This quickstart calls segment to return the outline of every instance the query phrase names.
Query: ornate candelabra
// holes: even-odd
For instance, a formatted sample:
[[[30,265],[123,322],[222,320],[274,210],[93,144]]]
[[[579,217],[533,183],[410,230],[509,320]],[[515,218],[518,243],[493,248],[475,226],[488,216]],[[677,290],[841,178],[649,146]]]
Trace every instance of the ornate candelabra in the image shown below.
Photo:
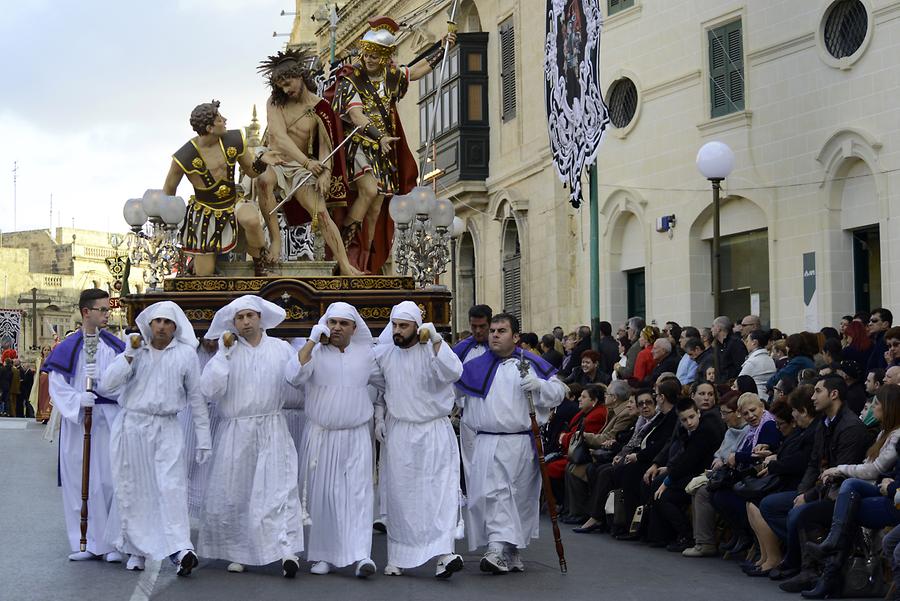
[[[179,197],[166,195],[162,190],[148,189],[141,198],[128,199],[123,207],[123,214],[132,231],[125,237],[131,264],[144,267],[143,278],[149,289],[156,290],[162,279],[181,270],[183,263],[183,255],[178,243],[178,232],[185,215],[185,201]]]
[[[395,263],[398,273],[402,275],[412,275],[417,285],[423,288],[434,281],[437,276],[445,272],[451,258],[450,239],[458,236],[463,230],[463,224],[461,219],[454,217],[454,207],[448,199],[436,198],[431,188],[424,186],[417,186],[408,195],[396,195],[390,200],[389,210],[396,227],[394,250]]]

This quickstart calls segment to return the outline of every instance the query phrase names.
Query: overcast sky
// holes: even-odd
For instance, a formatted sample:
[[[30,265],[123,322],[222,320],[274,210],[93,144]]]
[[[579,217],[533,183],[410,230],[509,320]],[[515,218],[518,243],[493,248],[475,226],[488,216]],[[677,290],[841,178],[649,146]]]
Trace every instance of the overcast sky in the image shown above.
[[[286,38],[272,38],[272,31],[290,32],[292,18],[279,16],[281,9],[293,10],[292,0],[185,0],[123,1],[0,0],[0,129],[4,142],[0,148],[0,229],[7,231],[50,227],[50,199],[52,193],[53,227],[62,226],[106,230],[126,230],[121,208],[126,199],[142,195],[147,188],[161,188],[173,153],[194,134],[187,121],[193,106],[216,98],[230,129],[247,126],[255,102],[264,126],[265,84],[255,69],[260,60],[282,47]],[[16,217],[13,213],[13,161],[18,163]],[[186,199],[192,191],[185,178],[177,192]]]

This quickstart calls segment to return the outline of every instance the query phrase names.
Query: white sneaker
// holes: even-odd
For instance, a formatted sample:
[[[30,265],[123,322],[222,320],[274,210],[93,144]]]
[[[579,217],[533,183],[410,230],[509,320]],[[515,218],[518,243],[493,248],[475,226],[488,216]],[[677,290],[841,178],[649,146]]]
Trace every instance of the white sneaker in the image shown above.
[[[127,561],[126,565],[126,569],[132,571],[143,571],[145,568],[145,559],[143,556],[135,555],[130,555]]]
[[[488,550],[481,559],[479,567],[481,571],[493,574],[503,574],[508,573],[509,570],[506,561],[501,553],[493,550]]]
[[[236,573],[240,573],[244,572],[245,568],[242,564],[235,562],[231,562],[233,563],[229,563],[226,569],[229,572]]]
[[[504,550],[504,557],[506,561],[509,572],[524,572],[525,568],[523,563],[521,560],[519,550],[515,547],[511,545],[507,545]]]
[[[285,578],[294,579],[299,569],[299,559],[295,556],[282,558],[282,574]]]
[[[682,554],[685,557],[711,557],[719,555],[718,554],[716,545],[708,544],[696,544],[696,545],[683,551]]]
[[[399,576],[403,574],[402,569],[391,564],[387,564],[383,571],[384,575],[391,576]]]
[[[324,561],[315,562],[311,567],[309,571],[313,574],[320,575],[324,575],[330,573],[331,567],[329,563]]]
[[[355,575],[359,578],[366,578],[371,575],[375,573],[376,569],[377,569],[375,564],[370,558],[366,558],[357,562],[355,571]]]
[[[75,552],[67,556],[70,561],[83,561],[97,559],[100,557],[92,553],[85,551],[81,551],[79,552]]]
[[[437,563],[435,576],[438,578],[443,579],[449,578],[455,572],[462,570],[464,565],[462,557],[457,554],[447,554],[439,557]]]
[[[123,560],[123,555],[117,551],[113,551],[106,554],[104,558],[106,562],[111,563],[121,563]]]

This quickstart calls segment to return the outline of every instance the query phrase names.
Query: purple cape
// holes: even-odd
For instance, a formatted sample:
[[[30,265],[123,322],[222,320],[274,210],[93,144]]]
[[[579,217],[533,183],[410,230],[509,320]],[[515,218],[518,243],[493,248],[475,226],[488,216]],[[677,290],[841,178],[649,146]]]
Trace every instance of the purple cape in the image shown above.
[[[83,333],[81,329],[67,337],[56,346],[48,356],[42,365],[41,371],[52,372],[57,372],[64,376],[67,380],[71,380],[76,371],[78,358],[83,348]],[[118,354],[125,350],[125,343],[106,330],[99,330],[99,338]],[[96,394],[98,403],[115,403],[115,399],[107,399]]]
[[[465,358],[471,350],[478,346],[479,343],[475,340],[473,336],[469,336],[456,344],[452,349],[461,362],[465,362]]]
[[[499,365],[509,357],[501,358],[489,350],[485,354],[464,364],[462,377],[455,384],[458,390],[465,395],[483,398],[487,396]],[[537,355],[517,348],[511,356],[522,357],[529,361],[537,376],[543,380],[547,380],[557,373],[557,369]]]

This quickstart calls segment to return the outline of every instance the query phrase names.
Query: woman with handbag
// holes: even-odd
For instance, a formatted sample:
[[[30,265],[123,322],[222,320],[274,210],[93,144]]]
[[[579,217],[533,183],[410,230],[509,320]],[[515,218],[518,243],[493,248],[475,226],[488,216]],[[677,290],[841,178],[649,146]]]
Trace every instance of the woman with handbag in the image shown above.
[[[749,428],[736,449],[725,462],[732,470],[732,478],[711,495],[712,504],[737,534],[733,545],[724,550],[731,555],[741,553],[752,545],[745,501],[732,490],[733,484],[754,472],[754,466],[762,461],[759,450],[776,451],[781,444],[782,436],[775,424],[774,416],[768,411],[760,398],[755,393],[745,393],[738,399],[738,410]]]
[[[694,546],[683,551],[682,555],[686,557],[710,557],[719,554],[715,542],[716,513],[710,501],[711,492],[708,486],[709,476],[725,468],[727,459],[734,451],[743,439],[745,432],[750,428],[744,422],[737,408],[739,394],[735,391],[727,391],[719,400],[718,410],[727,429],[710,467],[689,491],[694,497],[692,504],[692,519]],[[700,397],[699,392],[706,386],[713,388],[709,383],[704,383],[696,388],[695,401]]]
[[[626,404],[626,411],[636,414],[636,422],[629,437],[608,463],[597,458],[587,471],[589,495],[588,506],[590,510],[588,519],[578,528],[572,530],[577,533],[589,533],[610,529],[614,535],[627,533],[627,529],[616,529],[615,524],[607,524],[606,507],[608,497],[619,484],[616,478],[616,468],[623,465],[627,456],[640,450],[645,439],[658,425],[661,420],[658,415],[653,393],[650,389],[639,389],[634,391],[631,398]],[[631,513],[626,519],[631,520]],[[635,509],[632,505],[631,512]]]
[[[806,384],[797,388],[787,401],[781,400],[774,403],[771,410],[779,430],[785,437],[777,454],[767,450],[760,450],[759,453],[763,458],[760,480],[767,480],[771,487],[761,491],[761,495],[749,497],[746,506],[748,519],[758,544],[760,556],[756,562],[747,565],[744,570],[748,576],[767,576],[782,560],[781,544],[778,537],[772,530],[761,515],[758,505],[765,496],[779,492],[795,490],[807,467],[812,450],[815,431],[819,423],[816,419],[818,415],[812,400],[813,386]]]
[[[584,430],[583,440],[590,452],[591,459],[585,463],[568,462],[564,476],[565,484],[565,495],[569,512],[572,516],[589,515],[591,511],[590,503],[589,472],[595,463],[609,463],[627,439],[620,443],[618,439],[622,433],[631,430],[637,419],[637,410],[631,395],[631,389],[626,382],[618,380],[611,383],[607,389],[604,398],[608,413],[607,423],[597,435]],[[631,408],[627,407],[631,398]]]
[[[864,463],[855,465],[840,465],[826,469],[820,476],[824,484],[832,484],[841,477],[848,478],[841,483],[834,508],[831,528],[827,537],[819,544],[806,542],[804,550],[819,561],[824,560],[824,570],[815,587],[801,593],[806,598],[824,598],[840,593],[840,572],[857,526],[874,529],[896,525],[900,520],[900,514],[895,507],[893,497],[884,496],[889,485],[880,487],[875,484],[877,479],[893,471],[897,460],[897,446],[900,441],[900,385],[888,384],[882,386],[876,393],[873,410],[882,427],[875,442],[869,449]]]
[[[579,398],[579,411],[572,419],[567,430],[559,435],[560,448],[567,454],[547,464],[547,472],[550,479],[554,494],[565,506],[564,491],[564,477],[566,466],[571,462],[590,463],[590,456],[588,448],[583,439],[583,432],[596,433],[603,429],[607,420],[607,409],[603,402],[606,387],[602,385],[589,385],[582,392]],[[583,516],[565,516],[561,521],[565,523],[581,523],[587,518]]]

